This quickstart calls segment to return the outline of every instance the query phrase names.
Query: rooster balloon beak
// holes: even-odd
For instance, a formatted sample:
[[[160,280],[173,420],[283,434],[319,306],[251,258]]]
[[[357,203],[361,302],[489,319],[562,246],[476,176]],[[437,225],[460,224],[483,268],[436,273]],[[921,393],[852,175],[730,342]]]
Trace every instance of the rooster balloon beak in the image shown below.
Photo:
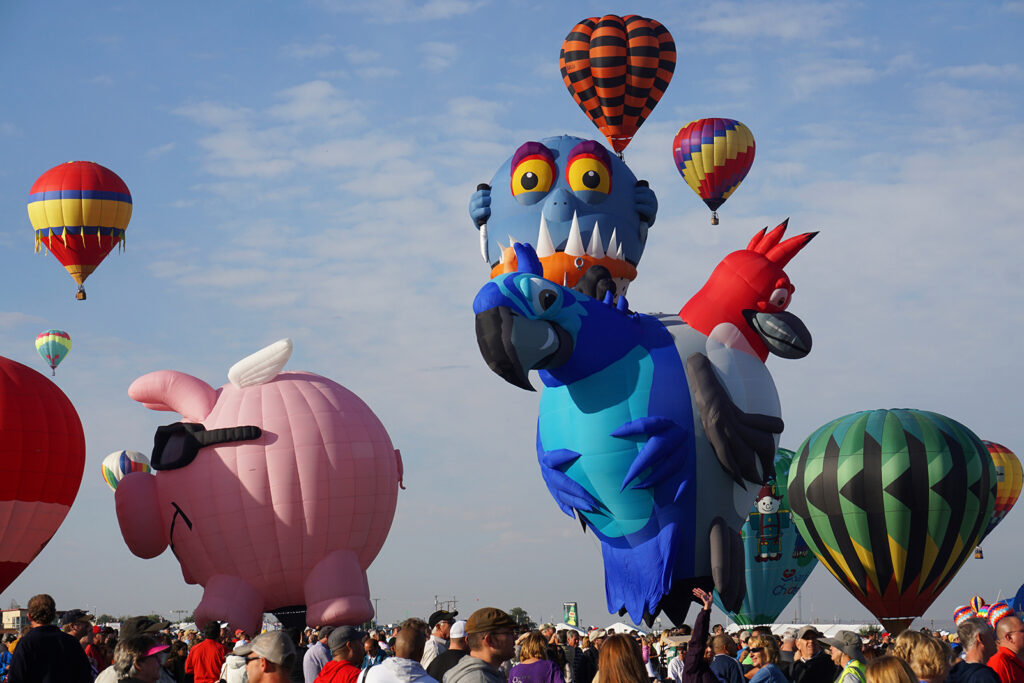
[[[759,312],[752,310],[744,310],[743,313],[752,329],[761,337],[767,348],[772,354],[789,359],[797,359],[802,358],[809,354],[812,344],[811,334],[800,318],[793,314],[785,311],[774,313]]]

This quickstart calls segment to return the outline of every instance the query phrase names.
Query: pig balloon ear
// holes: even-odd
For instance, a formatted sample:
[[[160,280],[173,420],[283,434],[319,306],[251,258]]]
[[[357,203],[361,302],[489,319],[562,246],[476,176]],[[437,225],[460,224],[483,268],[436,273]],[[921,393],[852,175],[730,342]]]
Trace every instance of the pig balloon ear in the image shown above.
[[[228,378],[233,385],[239,388],[267,383],[278,375],[289,359],[293,349],[292,341],[288,338],[284,338],[237,362],[228,372]]]
[[[200,379],[179,371],[163,370],[149,373],[138,378],[130,385],[128,393],[132,399],[144,404],[148,409],[177,412],[190,421],[201,421],[209,414],[217,400],[217,391]]]

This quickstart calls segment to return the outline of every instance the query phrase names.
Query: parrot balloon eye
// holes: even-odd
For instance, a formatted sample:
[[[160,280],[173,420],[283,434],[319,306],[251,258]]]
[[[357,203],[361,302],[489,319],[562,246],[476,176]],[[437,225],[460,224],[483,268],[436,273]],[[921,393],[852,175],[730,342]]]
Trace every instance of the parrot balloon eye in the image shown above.
[[[789,301],[790,293],[788,289],[782,288],[778,288],[773,291],[769,299],[769,303],[773,306],[780,308],[780,309],[785,308]]]
[[[547,289],[540,292],[537,297],[539,304],[541,310],[547,310],[553,306],[558,300],[558,296],[556,292],[549,289]]]

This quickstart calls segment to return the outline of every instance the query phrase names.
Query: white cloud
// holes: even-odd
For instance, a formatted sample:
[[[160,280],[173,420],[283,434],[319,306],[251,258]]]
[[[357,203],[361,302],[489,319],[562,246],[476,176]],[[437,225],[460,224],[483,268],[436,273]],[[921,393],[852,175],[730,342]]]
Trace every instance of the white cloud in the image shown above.
[[[472,13],[487,4],[489,0],[366,0],[357,2],[352,0],[322,0],[322,6],[333,11],[356,13],[367,16],[371,20],[386,23],[398,23],[446,19]]]
[[[328,127],[353,125],[363,121],[364,117],[360,110],[361,104],[348,98],[327,81],[316,80],[280,91],[275,96],[279,103],[270,107],[266,111],[269,116],[287,123],[314,124]]]
[[[764,37],[805,42],[822,36],[826,31],[839,23],[842,18],[843,3],[789,2],[717,2],[689,9],[693,16],[692,31],[697,33],[706,32],[734,38],[753,38]]]
[[[335,52],[338,48],[331,36],[322,36],[313,41],[300,43],[293,43],[285,45],[282,49],[282,54],[292,59],[303,60],[322,59],[329,56]]]
[[[454,62],[458,55],[458,49],[456,45],[450,43],[436,42],[427,42],[421,44],[418,49],[422,57],[422,64],[425,69],[432,71],[441,71],[447,68]]]
[[[789,80],[795,98],[806,98],[824,89],[869,83],[877,78],[878,72],[860,60],[848,59],[818,59],[796,67]]]
[[[970,65],[952,66],[934,70],[930,75],[956,79],[992,79],[1019,78],[1024,72],[1018,64],[993,65],[984,63]]]
[[[156,158],[164,155],[171,151],[176,147],[174,142],[150,148],[146,153],[148,158]]]

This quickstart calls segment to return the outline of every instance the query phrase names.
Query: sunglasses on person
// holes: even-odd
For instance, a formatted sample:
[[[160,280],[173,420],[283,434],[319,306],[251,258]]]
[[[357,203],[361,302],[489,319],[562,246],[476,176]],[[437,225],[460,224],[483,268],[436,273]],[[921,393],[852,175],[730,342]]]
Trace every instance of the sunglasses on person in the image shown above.
[[[755,648],[751,648],[749,649],[749,653],[754,654],[763,653],[765,648],[761,647],[757,647]]]
[[[151,465],[154,470],[171,470],[184,467],[193,462],[200,450],[205,447],[219,444],[260,439],[263,430],[255,426],[245,426],[207,430],[202,424],[178,422],[172,424],[158,427],[154,439],[154,446],[151,459]]]

